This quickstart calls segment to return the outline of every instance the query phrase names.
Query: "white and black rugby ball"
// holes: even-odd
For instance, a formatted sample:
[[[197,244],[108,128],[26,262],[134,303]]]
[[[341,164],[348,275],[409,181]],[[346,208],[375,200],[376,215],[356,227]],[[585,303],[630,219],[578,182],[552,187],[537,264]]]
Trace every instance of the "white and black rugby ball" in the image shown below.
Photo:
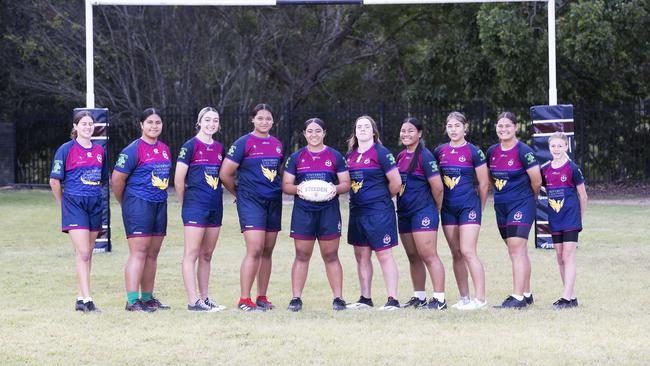
[[[336,188],[328,182],[321,180],[310,180],[300,183],[301,198],[313,202],[323,202],[328,200],[335,194]]]

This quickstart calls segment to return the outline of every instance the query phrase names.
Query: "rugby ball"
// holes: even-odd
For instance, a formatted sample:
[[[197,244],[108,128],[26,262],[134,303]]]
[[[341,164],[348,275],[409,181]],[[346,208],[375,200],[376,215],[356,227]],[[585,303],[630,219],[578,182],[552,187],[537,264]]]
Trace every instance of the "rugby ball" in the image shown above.
[[[328,200],[335,195],[336,188],[328,182],[321,180],[309,180],[303,182],[299,185],[300,197],[308,201],[315,202],[323,202]]]

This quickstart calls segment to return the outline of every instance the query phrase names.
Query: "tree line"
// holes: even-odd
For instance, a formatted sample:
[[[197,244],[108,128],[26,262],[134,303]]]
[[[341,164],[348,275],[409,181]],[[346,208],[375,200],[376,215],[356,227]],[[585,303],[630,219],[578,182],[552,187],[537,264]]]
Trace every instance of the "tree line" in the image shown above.
[[[96,105],[109,108],[112,114],[132,113],[151,105],[183,108],[207,105],[244,111],[259,101],[280,102],[294,109],[307,105],[321,107],[385,102],[406,105],[445,105],[474,102],[497,106],[521,106],[548,103],[547,26],[546,2],[527,3],[440,5],[370,6],[184,7],[94,6]],[[643,0],[601,0],[577,1],[556,0],[558,103],[604,104],[637,103],[650,98],[650,2]],[[85,104],[85,59],[84,2],[80,0],[1,1],[0,5],[0,83],[0,118],[9,120],[47,108],[67,109]]]

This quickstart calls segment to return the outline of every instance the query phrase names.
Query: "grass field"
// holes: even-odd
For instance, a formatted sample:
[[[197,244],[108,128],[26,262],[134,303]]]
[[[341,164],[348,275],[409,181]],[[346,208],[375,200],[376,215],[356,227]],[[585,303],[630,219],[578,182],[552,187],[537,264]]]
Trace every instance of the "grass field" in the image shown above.
[[[67,236],[59,232],[60,211],[48,191],[0,191],[0,364],[11,364],[230,364],[234,365],[353,364],[419,365],[476,364],[650,364],[650,312],[650,205],[605,202],[590,204],[578,254],[578,279],[576,291],[581,305],[577,310],[554,312],[549,305],[560,296],[561,288],[554,252],[532,249],[534,307],[524,311],[500,311],[496,309],[467,313],[451,309],[443,312],[411,311],[381,312],[375,311],[334,313],[330,308],[331,296],[320,257],[315,251],[304,296],[305,308],[299,314],[284,310],[290,298],[290,269],[293,258],[293,244],[287,235],[291,206],[285,204],[283,228],[276,247],[269,296],[278,308],[266,313],[243,313],[234,309],[239,293],[239,267],[244,251],[234,205],[226,205],[222,235],[213,260],[212,295],[229,308],[222,313],[188,314],[180,269],[183,243],[179,204],[170,196],[168,236],[160,253],[156,295],[174,307],[171,311],[146,314],[124,312],[123,266],[128,253],[118,206],[113,204],[113,252],[94,255],[92,293],[103,313],[86,315],[72,311],[76,294],[73,252]],[[486,268],[488,303],[498,304],[511,290],[510,263],[494,224],[494,215],[489,202],[480,238],[479,253]],[[344,272],[344,298],[350,302],[359,296],[353,251],[346,243],[340,249]],[[457,299],[449,251],[441,234],[439,248],[447,274],[447,299],[453,304]],[[400,246],[395,251],[400,272],[400,301],[412,296],[406,257]],[[376,304],[386,301],[380,269],[376,262],[373,294]]]

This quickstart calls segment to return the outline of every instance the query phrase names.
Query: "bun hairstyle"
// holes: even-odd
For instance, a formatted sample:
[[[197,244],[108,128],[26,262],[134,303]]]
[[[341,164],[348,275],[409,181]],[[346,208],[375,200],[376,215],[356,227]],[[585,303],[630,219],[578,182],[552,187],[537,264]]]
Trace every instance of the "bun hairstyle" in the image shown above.
[[[200,130],[200,124],[202,119],[207,112],[215,112],[219,117],[219,112],[213,107],[208,106],[206,107],[205,107],[199,111],[195,127],[197,131]],[[217,133],[219,130],[218,128]]]
[[[162,120],[162,115],[159,108],[150,107],[141,112],[141,113],[139,117],[139,122],[142,123],[150,116],[155,114],[159,116]]]
[[[496,121],[498,122],[500,119],[504,118],[509,120],[516,126],[518,122],[517,123],[517,119],[514,113],[508,111],[504,111],[506,112],[503,112],[498,116]]]
[[[373,129],[373,139],[375,143],[382,143],[379,137],[379,133],[376,122],[370,116],[366,115],[362,115],[356,119],[353,125],[352,133],[348,141],[348,152],[352,151],[358,147],[358,141],[356,137],[356,125],[359,120],[364,119],[369,120]]]
[[[412,173],[416,168],[420,159],[421,154],[424,143],[420,137],[417,146],[414,152],[413,158],[410,163],[407,172]],[[422,123],[417,119],[413,117],[409,117],[403,120],[402,124],[409,123],[416,127],[418,132],[422,132],[423,128]]]
[[[80,111],[74,114],[72,122],[74,126],[77,126],[81,119],[86,116],[91,118],[94,125],[95,121],[96,122],[94,117],[92,113],[89,111]],[[76,139],[78,136],[76,129],[73,127],[70,134],[71,139]]]
[[[311,118],[304,122],[303,130],[304,132],[311,123],[315,123],[320,126],[323,130],[323,131],[327,131],[326,130],[325,124],[323,120],[319,118]]]
[[[262,110],[266,110],[267,111],[273,115],[273,111],[271,105],[264,103],[260,103],[262,104],[257,104],[252,110],[250,115],[251,121],[256,116],[258,112]]]

